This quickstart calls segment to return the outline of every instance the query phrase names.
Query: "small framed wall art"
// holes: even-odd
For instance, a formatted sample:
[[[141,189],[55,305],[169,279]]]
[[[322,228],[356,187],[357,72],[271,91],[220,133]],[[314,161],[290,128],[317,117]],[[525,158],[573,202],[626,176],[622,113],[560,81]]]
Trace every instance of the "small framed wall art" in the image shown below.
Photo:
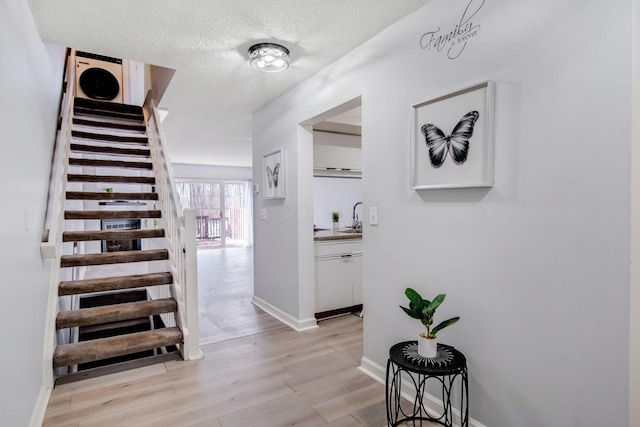
[[[411,106],[411,190],[448,188],[487,187],[493,186],[493,152],[494,84],[491,80]]]
[[[263,156],[263,195],[264,199],[276,199],[285,198],[285,165],[284,150],[280,148]]]

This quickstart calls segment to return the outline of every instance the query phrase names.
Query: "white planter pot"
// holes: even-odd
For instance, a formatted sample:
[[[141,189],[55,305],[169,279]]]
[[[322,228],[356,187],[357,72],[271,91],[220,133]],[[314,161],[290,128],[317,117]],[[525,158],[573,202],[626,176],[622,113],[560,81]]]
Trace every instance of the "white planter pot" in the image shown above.
[[[339,229],[339,222],[334,222],[332,223],[333,227],[333,230],[336,231]]]
[[[418,352],[421,356],[429,358],[434,358],[437,354],[437,338],[425,338],[421,333],[418,338]]]

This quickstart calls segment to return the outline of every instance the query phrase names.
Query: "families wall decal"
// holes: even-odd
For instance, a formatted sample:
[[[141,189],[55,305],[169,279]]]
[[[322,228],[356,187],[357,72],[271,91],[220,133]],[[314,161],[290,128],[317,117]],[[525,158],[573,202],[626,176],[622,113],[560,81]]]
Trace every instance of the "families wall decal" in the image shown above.
[[[422,49],[438,52],[445,51],[448,58],[452,60],[457,59],[465,49],[469,41],[478,35],[481,25],[472,20],[478,13],[484,5],[485,0],[470,0],[455,27],[447,32],[441,30],[441,26],[433,31],[429,31],[423,34],[420,39],[420,45]]]

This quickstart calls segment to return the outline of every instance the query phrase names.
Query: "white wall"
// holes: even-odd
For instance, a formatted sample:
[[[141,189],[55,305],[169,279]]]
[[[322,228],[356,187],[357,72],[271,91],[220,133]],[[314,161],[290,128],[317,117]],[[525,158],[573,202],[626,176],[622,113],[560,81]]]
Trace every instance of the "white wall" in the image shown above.
[[[247,181],[252,179],[252,169],[248,167],[236,167],[222,166],[202,165],[178,163],[172,163],[175,178],[184,179],[199,179],[222,180],[234,180]]]
[[[1,359],[0,404],[1,424],[9,426],[24,426],[28,424],[43,382],[42,362],[46,298],[48,289],[49,275],[41,260],[39,251],[45,211],[52,149],[55,131],[64,49],[43,45],[36,29],[27,1],[0,1],[0,90],[3,100],[0,104],[0,128],[2,132],[2,155],[0,159],[0,186],[3,190],[3,205],[0,211],[0,269],[3,273],[0,339],[4,346]]]
[[[629,402],[640,402],[640,190],[640,60],[640,16],[640,1],[634,0],[633,56],[633,104],[632,111],[633,123],[632,127],[633,139],[632,147],[631,208],[631,264],[630,273],[631,277],[630,296],[630,350],[629,354],[630,366],[630,387]],[[640,425],[640,405],[631,404],[629,414],[629,427]]]
[[[366,206],[379,206],[380,226],[364,228],[365,359],[384,366],[390,345],[415,337],[421,326],[403,314],[397,306],[405,302],[404,287],[414,286],[429,296],[445,291],[448,297],[437,316],[461,315],[461,322],[439,334],[442,341],[454,345],[467,355],[470,372],[471,417],[488,426],[627,426],[628,416],[630,208],[631,70],[632,1],[561,0],[556,2],[488,0],[472,20],[482,26],[457,60],[447,59],[445,51],[420,49],[420,35],[440,27],[444,33],[456,25],[469,1],[435,0],[253,115],[254,163],[277,142],[287,151],[287,199],[268,203],[256,198],[255,209],[266,208],[270,219],[255,223],[255,288],[260,297],[293,316],[306,314],[308,300],[300,297],[312,273],[312,247],[306,243],[312,219],[307,213],[312,197],[301,187],[309,183],[310,131],[296,125],[350,99],[362,96],[363,120],[363,199]],[[495,185],[489,189],[462,189],[415,192],[409,189],[410,105],[488,79],[496,80]]]
[[[314,177],[313,181],[314,187],[313,191],[314,195],[313,204],[313,222],[317,228],[332,228],[332,221],[331,212],[336,211],[341,213],[339,224],[341,228],[350,227],[352,223],[353,213],[353,208],[356,202],[362,201],[362,184],[361,179],[353,178]],[[362,206],[357,206],[356,212],[360,220],[362,220]]]

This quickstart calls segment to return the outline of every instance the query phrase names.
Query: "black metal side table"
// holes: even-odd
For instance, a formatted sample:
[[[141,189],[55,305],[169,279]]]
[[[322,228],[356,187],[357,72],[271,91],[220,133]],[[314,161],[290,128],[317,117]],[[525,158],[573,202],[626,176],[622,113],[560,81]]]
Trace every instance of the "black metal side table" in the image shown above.
[[[452,427],[453,423],[453,410],[451,402],[452,389],[456,378],[461,377],[461,405],[460,410],[462,427],[468,427],[468,376],[465,356],[453,347],[438,343],[437,355],[433,358],[424,358],[417,353],[417,341],[407,341],[396,344],[390,348],[386,371],[386,399],[387,421],[389,426],[398,426],[407,421],[412,421],[415,427],[415,421],[425,420],[438,423],[445,426]],[[443,413],[438,417],[431,416],[427,411],[423,398],[428,379],[433,379],[442,385],[442,398],[444,409]],[[411,381],[416,392],[416,396],[411,410],[404,410],[401,405],[402,379]]]

